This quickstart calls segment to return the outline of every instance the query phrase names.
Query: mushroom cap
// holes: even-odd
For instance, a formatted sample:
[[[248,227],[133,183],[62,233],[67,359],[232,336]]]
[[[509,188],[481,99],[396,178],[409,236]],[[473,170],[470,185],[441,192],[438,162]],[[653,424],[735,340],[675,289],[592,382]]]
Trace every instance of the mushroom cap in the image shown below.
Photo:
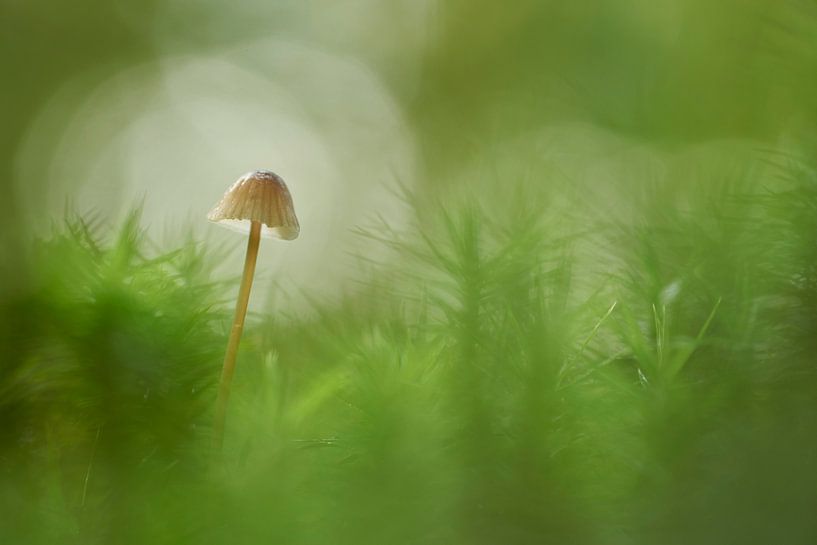
[[[243,175],[229,188],[221,199],[208,214],[208,220],[244,233],[249,232],[252,220],[262,222],[261,236],[285,240],[292,240],[298,237],[300,229],[289,190],[281,177],[268,170],[259,170]]]

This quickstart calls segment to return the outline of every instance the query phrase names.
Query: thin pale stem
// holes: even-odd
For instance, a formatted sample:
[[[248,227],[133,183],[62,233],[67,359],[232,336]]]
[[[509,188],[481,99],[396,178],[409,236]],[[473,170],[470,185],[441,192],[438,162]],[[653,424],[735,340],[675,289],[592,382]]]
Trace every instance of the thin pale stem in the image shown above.
[[[252,221],[250,231],[243,273],[236,306],[234,319],[224,360],[218,393],[214,426],[213,444],[215,449],[220,451],[222,446],[226,419],[226,414],[239,345],[246,315],[260,241],[261,223],[257,221]]]

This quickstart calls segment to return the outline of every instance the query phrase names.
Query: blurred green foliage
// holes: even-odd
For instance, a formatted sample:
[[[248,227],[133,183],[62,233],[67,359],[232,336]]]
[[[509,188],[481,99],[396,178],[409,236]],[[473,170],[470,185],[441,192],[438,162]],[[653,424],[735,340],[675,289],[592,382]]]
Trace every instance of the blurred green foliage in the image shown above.
[[[439,221],[406,233],[372,230],[360,235],[398,249],[402,262],[386,285],[373,281],[367,293],[336,308],[316,304],[317,318],[303,321],[254,316],[242,346],[224,461],[214,462],[207,441],[214,383],[229,320],[219,286],[209,280],[210,257],[193,241],[172,252],[160,252],[140,235],[135,213],[109,241],[95,233],[102,228],[77,217],[34,246],[30,256],[33,291],[3,302],[2,440],[4,542],[285,543],[649,543],[810,542],[817,531],[812,513],[817,501],[814,347],[815,310],[814,224],[817,219],[817,178],[813,166],[786,162],[789,189],[752,195],[721,188],[715,201],[704,198],[682,214],[661,196],[652,196],[642,225],[612,224],[585,236],[615,248],[597,290],[587,295],[579,288],[585,273],[577,267],[577,238],[553,236],[554,216],[537,207],[498,218],[470,200],[432,212]]]
[[[254,305],[242,343],[223,459],[216,461],[208,446],[214,391],[230,321],[229,283],[213,279],[222,252],[187,236],[174,245],[158,246],[141,232],[138,210],[117,228],[87,215],[72,215],[45,236],[33,237],[21,223],[15,188],[37,181],[16,179],[15,161],[26,127],[57,87],[79,72],[99,80],[123,64],[148,60],[166,49],[182,54],[280,31],[301,12],[285,1],[256,19],[212,3],[82,1],[61,6],[6,0],[0,3],[2,70],[12,85],[0,86],[0,178],[5,195],[0,241],[0,543],[283,543],[292,544],[767,543],[810,544],[817,541],[817,176],[817,4],[808,0],[756,0],[437,2],[428,20],[435,37],[424,50],[404,52],[421,63],[415,88],[405,89],[398,59],[378,56],[377,45],[390,42],[389,28],[375,29],[356,54],[382,76],[407,111],[425,163],[415,192],[405,196],[417,220],[403,231],[385,224],[359,231],[366,244],[388,247],[394,257],[360,279],[364,290],[337,305],[315,300],[312,317],[277,315]],[[535,139],[539,130],[561,123],[581,123],[663,153],[703,146],[705,151],[674,156],[660,176],[633,168],[624,179],[572,180],[541,158],[548,146]],[[710,144],[715,138],[741,142],[752,151],[734,155]],[[401,3],[384,8],[397,27]],[[352,37],[330,44],[340,50],[354,46]]]

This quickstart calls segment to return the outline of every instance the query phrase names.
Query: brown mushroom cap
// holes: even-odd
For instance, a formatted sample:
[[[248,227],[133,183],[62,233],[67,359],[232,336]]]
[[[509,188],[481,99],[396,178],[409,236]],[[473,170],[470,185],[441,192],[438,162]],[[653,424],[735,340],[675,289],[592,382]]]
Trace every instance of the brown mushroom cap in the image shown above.
[[[298,237],[300,229],[293,205],[290,193],[282,178],[269,170],[259,170],[246,174],[237,180],[227,191],[219,202],[208,214],[209,220],[242,232],[248,232],[252,221],[262,222],[261,236],[286,240],[292,240]]]

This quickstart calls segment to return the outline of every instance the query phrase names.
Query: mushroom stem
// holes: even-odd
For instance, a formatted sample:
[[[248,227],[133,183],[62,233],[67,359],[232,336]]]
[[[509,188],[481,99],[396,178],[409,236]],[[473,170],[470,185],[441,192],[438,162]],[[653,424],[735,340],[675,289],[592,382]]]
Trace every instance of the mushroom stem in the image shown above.
[[[237,354],[247,309],[260,242],[261,225],[260,221],[252,221],[250,231],[242,278],[236,306],[234,319],[227,347],[219,386],[214,426],[213,445],[217,451],[222,448],[227,407],[230,395],[232,378],[234,373]]]

